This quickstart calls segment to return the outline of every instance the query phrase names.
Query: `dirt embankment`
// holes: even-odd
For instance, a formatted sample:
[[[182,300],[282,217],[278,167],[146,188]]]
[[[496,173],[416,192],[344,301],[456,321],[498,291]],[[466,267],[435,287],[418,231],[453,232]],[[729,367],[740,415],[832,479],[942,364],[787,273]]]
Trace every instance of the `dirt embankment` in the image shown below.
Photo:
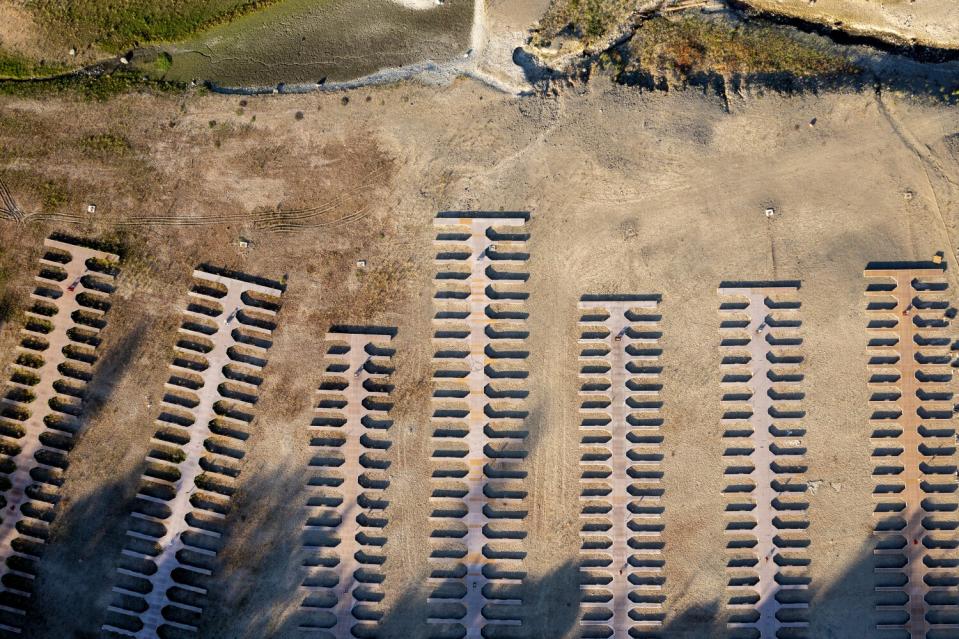
[[[818,0],[814,3],[807,0],[737,0],[758,10],[820,23],[854,35],[865,35],[904,45],[919,45],[936,48],[959,49],[959,4],[953,0]]]

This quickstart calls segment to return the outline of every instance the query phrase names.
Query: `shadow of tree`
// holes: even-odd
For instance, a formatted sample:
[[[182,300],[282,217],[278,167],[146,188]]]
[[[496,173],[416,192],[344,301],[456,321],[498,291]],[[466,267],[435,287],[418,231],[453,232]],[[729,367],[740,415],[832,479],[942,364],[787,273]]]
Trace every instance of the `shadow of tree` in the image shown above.
[[[300,536],[289,536],[291,516],[301,518],[302,474],[290,465],[279,475],[274,468],[259,471],[236,499],[227,530],[235,529],[253,500],[275,504],[276,508],[263,510],[252,521],[244,521],[244,529],[260,531],[256,536],[223,540],[232,547],[224,559],[246,558],[242,566],[232,566],[213,594],[204,616],[202,637],[300,637],[296,608],[302,575],[300,568]],[[62,523],[50,546],[51,560],[43,563],[38,588],[42,593],[29,619],[32,637],[97,638],[97,627],[110,594],[106,588],[70,589],[80,572],[91,584],[112,582],[113,563],[89,561],[105,550],[122,546],[125,526],[104,527],[103,521],[122,521],[128,512],[126,495],[136,489],[139,472],[108,481],[86,499],[71,504],[61,513]],[[874,593],[875,579],[874,538],[867,539],[855,560],[827,585],[813,581],[809,636],[818,639],[843,639],[875,636],[877,595],[864,599],[863,592]],[[488,631],[486,637],[517,636],[544,638],[579,637],[579,565],[572,561],[561,564],[540,579],[529,579],[523,584],[524,624],[520,634]],[[430,627],[426,622],[428,585],[412,577],[409,586],[384,613],[377,637],[412,639],[431,637]],[[735,637],[725,625],[723,592],[716,599],[679,610],[668,610],[668,621],[656,634],[664,638]],[[258,580],[260,567],[277,564],[282,568],[270,572],[284,577],[267,584]],[[71,615],[58,615],[58,624],[39,612],[49,606],[69,608]],[[550,600],[550,615],[540,615],[545,600]]]
[[[111,582],[114,566],[100,560],[103,553],[122,544],[125,527],[116,522],[123,522],[129,511],[128,504],[137,486],[139,471],[118,477],[108,475],[106,482],[98,482],[97,489],[81,499],[70,503],[60,500],[50,538],[44,547],[34,588],[35,595],[27,613],[25,632],[32,637],[91,637],[99,635],[90,629],[98,627],[98,620],[106,606],[109,591],[99,586]],[[148,326],[139,322],[117,340],[106,344],[103,354],[95,366],[92,378],[86,387],[81,427],[74,448],[81,447],[85,434],[96,425],[143,346]],[[50,615],[49,611],[71,609],[70,615]],[[71,481],[69,467],[64,481]]]
[[[298,588],[302,581],[302,536],[299,532],[306,519],[303,504],[303,474],[293,462],[266,469],[256,469],[234,497],[222,540],[223,550],[220,554],[210,585],[209,601],[201,622],[201,637],[259,637],[296,636],[300,634],[289,618],[299,604]],[[265,509],[260,506],[267,502],[273,507]]]

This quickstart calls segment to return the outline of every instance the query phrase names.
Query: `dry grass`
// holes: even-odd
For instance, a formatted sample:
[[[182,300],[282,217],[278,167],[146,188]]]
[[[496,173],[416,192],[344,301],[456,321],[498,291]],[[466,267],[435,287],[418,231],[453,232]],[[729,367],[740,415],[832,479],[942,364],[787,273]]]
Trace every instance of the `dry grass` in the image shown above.
[[[102,132],[85,136],[79,140],[80,147],[93,157],[120,157],[125,156],[132,151],[132,145],[128,139],[122,135],[110,132]]]
[[[415,279],[415,266],[412,261],[397,255],[386,257],[383,262],[375,264],[368,271],[358,270],[356,275],[360,281],[359,293],[355,297],[353,312],[357,320],[369,321],[381,316],[385,309],[393,309],[397,307],[400,300],[405,299]]]
[[[167,0],[161,3],[154,0],[73,0],[67,3],[60,0],[35,0],[31,4],[36,22],[59,38],[71,39],[82,46],[91,43],[110,51],[119,52],[136,44],[180,39],[218,23],[229,21],[274,1],[270,0]]]
[[[89,201],[105,204],[106,190],[130,203],[142,200],[143,193],[150,193],[163,178],[154,165],[148,153],[149,146],[136,122],[124,122],[106,109],[96,117],[76,118],[73,127],[51,127],[45,116],[27,109],[0,112],[0,173],[22,209],[28,212],[61,213],[80,213]],[[134,145],[133,138],[141,139],[141,144]]]
[[[0,50],[0,79],[13,79],[53,75],[64,72],[67,68],[63,65],[32,60],[18,53]]]
[[[617,31],[637,8],[637,0],[553,0],[540,21],[539,31],[534,36],[534,45],[547,47],[554,38],[567,34],[580,40],[586,47],[603,41]]]
[[[725,77],[767,74],[786,74],[798,77],[826,76],[857,71],[856,67],[844,57],[806,42],[783,30],[774,27],[745,24],[735,25],[688,15],[676,20],[658,17],[643,22],[628,46],[629,59],[625,71],[641,71],[682,79],[701,74],[717,74]]]

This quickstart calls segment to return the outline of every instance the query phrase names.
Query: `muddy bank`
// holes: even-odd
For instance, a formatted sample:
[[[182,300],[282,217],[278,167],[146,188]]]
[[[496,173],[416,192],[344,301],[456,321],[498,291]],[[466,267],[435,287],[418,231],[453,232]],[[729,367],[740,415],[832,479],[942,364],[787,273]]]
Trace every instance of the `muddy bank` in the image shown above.
[[[164,47],[173,62],[166,68],[154,67],[154,71],[171,80],[184,81],[197,80],[232,86],[252,86],[328,81],[345,81],[370,74],[382,69],[429,61],[443,62],[464,55],[468,49],[473,10],[472,0],[452,0],[428,9],[414,9],[389,0],[325,0],[290,0],[211,30],[192,40]]]
[[[816,93],[823,91],[894,92],[955,104],[959,99],[959,51],[913,44],[896,44],[875,36],[854,34],[804,19],[755,10],[742,0],[724,0],[683,11],[652,10],[632,17],[628,28],[619,29],[617,39],[582,55],[554,58],[552,49],[540,49],[531,43],[526,50],[532,62],[541,66],[538,84],[587,81],[596,74],[608,76],[618,83],[644,90],[667,91],[674,88],[695,87],[727,98],[729,93],[760,95],[767,90],[785,94]]]

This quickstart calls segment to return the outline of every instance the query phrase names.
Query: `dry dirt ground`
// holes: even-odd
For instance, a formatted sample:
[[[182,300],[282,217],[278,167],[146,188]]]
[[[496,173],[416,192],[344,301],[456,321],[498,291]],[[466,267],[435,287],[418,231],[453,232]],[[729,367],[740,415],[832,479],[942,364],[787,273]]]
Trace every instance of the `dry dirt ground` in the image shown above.
[[[42,58],[48,53],[41,44],[42,40],[39,28],[29,11],[19,3],[5,1],[0,3],[0,23],[4,27],[0,31],[0,47],[23,55],[27,55],[37,58]]]
[[[955,49],[959,48],[959,32],[954,25],[959,24],[959,3],[951,0],[744,0],[756,8],[824,23],[854,32],[890,38],[896,41]]]
[[[719,637],[724,593],[718,284],[727,279],[801,279],[805,340],[809,479],[823,482],[810,499],[813,585],[812,638],[858,639],[873,636],[870,475],[863,267],[871,260],[915,260],[945,249],[954,271],[959,195],[959,126],[953,110],[869,92],[734,98],[727,113],[718,100],[690,90],[651,94],[595,82],[550,98],[510,98],[465,79],[443,89],[405,84],[350,94],[253,98],[124,96],[102,106],[61,100],[0,100],[0,169],[26,212],[43,209],[43,179],[66,185],[66,202],[46,208],[71,215],[0,223],[0,263],[17,298],[25,301],[45,233],[119,237],[131,247],[110,314],[87,432],[71,456],[61,509],[42,567],[28,636],[38,639],[94,637],[103,619],[131,503],[140,476],[192,267],[202,261],[287,281],[288,286],[226,538],[199,635],[205,639],[299,637],[289,619],[297,604],[298,556],[313,391],[320,380],[324,333],[333,321],[398,326],[395,424],[392,437],[383,638],[425,638],[429,468],[428,397],[433,215],[448,208],[531,211],[531,405],[524,635],[544,639],[576,636],[578,534],[577,297],[588,292],[663,294],[666,424],[667,637]],[[130,151],[92,156],[80,142],[97,131],[128,139]],[[0,330],[2,365],[9,364],[17,325]],[[81,212],[91,200],[100,206],[95,217]],[[354,266],[360,257],[370,262],[362,274]]]

